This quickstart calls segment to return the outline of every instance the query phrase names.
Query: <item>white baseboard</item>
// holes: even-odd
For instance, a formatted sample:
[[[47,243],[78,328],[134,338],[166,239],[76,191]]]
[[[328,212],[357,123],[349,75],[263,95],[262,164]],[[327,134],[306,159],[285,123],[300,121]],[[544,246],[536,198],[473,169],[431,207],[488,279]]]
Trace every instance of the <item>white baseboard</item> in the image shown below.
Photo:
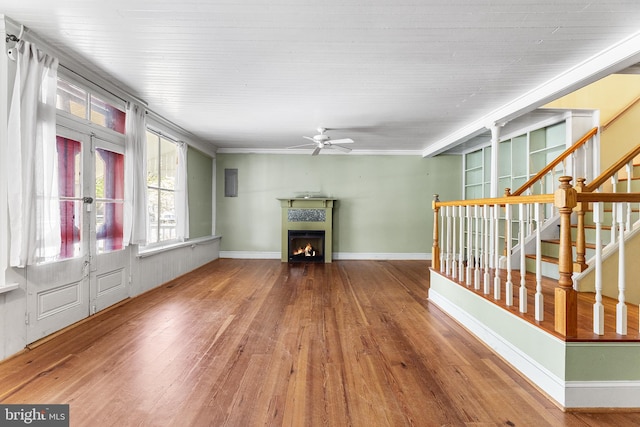
[[[580,408],[632,408],[637,410],[640,405],[640,382],[636,381],[576,381],[574,382],[566,382],[566,392],[565,407],[569,409]]]
[[[342,252],[340,253],[333,253],[333,260],[431,260],[431,253],[356,253]],[[220,258],[251,259],[281,259],[281,253],[279,252],[236,251],[220,251]]]
[[[333,260],[431,260],[431,253],[365,253],[333,252]]]
[[[281,259],[281,252],[267,252],[245,251],[220,251],[220,258],[245,259]]]

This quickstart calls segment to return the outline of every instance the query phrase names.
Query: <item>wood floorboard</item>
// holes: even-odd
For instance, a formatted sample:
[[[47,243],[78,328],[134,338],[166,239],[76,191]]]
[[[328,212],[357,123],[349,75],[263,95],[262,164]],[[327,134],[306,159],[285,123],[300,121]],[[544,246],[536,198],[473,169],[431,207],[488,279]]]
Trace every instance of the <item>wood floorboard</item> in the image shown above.
[[[274,260],[242,260],[220,259],[92,318],[0,364],[0,403],[70,403],[71,426],[369,426],[612,426],[640,424],[640,412],[563,412],[501,359],[428,300],[429,264],[424,261],[337,261],[330,264],[289,264]]]

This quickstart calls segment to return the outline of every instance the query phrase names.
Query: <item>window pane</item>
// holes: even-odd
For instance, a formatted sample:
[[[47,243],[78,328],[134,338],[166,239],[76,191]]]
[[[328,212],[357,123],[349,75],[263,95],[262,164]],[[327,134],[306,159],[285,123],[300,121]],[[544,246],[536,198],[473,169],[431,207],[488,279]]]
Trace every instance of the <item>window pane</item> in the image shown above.
[[[94,96],[91,96],[91,122],[113,130],[120,133],[124,134],[125,130],[125,113],[119,109],[112,105]]]
[[[159,239],[159,190],[150,188],[148,191],[148,216],[149,214],[148,223],[149,229],[147,235],[147,244],[157,243]]]
[[[153,133],[147,131],[147,171],[148,175],[147,180],[148,186],[159,187],[159,137]]]
[[[174,143],[163,138],[160,139],[161,148],[160,171],[161,173],[160,180],[161,187],[165,189],[175,189],[175,181],[177,169],[177,145]]]
[[[161,241],[173,239],[177,238],[176,229],[175,206],[174,191],[160,191],[161,209],[159,232]]]
[[[148,172],[147,181],[149,226],[147,244],[159,243],[163,241],[176,239],[175,192],[175,179],[177,168],[177,146],[173,141],[161,137],[153,132],[147,131],[147,158]]]
[[[96,204],[96,236],[98,253],[102,253],[122,249],[123,227],[124,172],[124,155],[107,150],[98,148],[95,155],[96,185],[95,192],[98,200]]]
[[[57,98],[56,107],[73,115],[87,120],[87,92],[63,80],[58,79],[57,86]]]

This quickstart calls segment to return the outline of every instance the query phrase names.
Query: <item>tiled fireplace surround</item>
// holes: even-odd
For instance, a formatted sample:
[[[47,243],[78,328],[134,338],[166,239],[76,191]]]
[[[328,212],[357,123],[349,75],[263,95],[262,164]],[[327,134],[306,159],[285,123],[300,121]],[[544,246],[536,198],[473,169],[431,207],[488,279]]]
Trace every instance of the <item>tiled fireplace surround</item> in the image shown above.
[[[281,247],[281,262],[289,262],[289,230],[301,230],[310,231],[321,230],[325,232],[324,241],[324,263],[332,263],[332,238],[333,210],[335,199],[321,198],[279,198],[282,210]]]

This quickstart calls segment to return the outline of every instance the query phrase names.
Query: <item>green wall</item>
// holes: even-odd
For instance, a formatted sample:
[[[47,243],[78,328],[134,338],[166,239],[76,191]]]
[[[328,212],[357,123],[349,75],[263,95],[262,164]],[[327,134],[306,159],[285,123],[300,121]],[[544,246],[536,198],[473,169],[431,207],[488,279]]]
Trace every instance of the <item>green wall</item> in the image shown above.
[[[280,252],[281,207],[277,198],[290,197],[308,192],[335,198],[333,248],[334,253],[430,253],[432,244],[432,220],[431,200],[434,193],[440,194],[440,200],[461,199],[461,156],[439,156],[431,159],[418,156],[327,155],[231,154],[218,154],[216,158],[217,182],[216,234],[222,235],[221,251]],[[224,197],[224,168],[238,168],[238,197]]]
[[[209,156],[189,146],[187,154],[188,176],[188,193],[189,215],[189,238],[196,238],[212,235],[213,229],[212,225],[213,217],[212,213],[213,165],[213,159]]]

